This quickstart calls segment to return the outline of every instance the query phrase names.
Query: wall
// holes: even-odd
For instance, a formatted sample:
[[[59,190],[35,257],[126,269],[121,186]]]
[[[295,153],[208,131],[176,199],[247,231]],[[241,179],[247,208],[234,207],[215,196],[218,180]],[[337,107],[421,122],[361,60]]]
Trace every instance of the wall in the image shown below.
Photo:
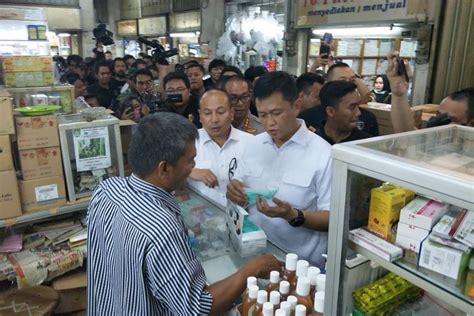
[[[202,1],[201,12],[201,35],[200,39],[201,43],[209,42],[209,50],[210,58],[214,58],[214,56],[217,46],[217,42],[219,38],[225,30],[224,11],[224,1],[220,0],[210,0],[206,1]]]

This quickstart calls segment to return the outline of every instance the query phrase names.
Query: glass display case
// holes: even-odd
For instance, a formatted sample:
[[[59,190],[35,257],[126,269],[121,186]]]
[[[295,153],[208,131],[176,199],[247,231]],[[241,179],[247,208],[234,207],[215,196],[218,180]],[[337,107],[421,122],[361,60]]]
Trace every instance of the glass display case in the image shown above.
[[[433,297],[437,304],[457,315],[474,314],[474,299],[467,293],[465,285],[466,275],[456,280],[421,267],[422,251],[415,262],[407,260],[407,249],[404,257],[391,262],[378,255],[367,247],[363,247],[349,240],[352,229],[367,226],[369,215],[369,202],[371,189],[387,182],[412,191],[418,196],[446,203],[452,208],[463,209],[470,217],[474,211],[474,128],[455,125],[439,127],[392,135],[335,145],[332,150],[333,164],[333,176],[328,248],[328,263],[325,309],[325,315],[346,315],[354,309],[354,301],[344,298],[347,277],[346,258],[355,252],[374,262],[379,266],[401,277]],[[425,315],[433,312],[423,309],[412,315]],[[473,254],[469,246],[465,252]],[[373,281],[367,278],[365,286]]]
[[[241,257],[237,250],[233,249],[228,239],[226,226],[225,211],[224,209],[195,191],[189,187],[175,193],[179,203],[183,219],[191,237],[191,245],[200,258],[209,283],[213,283],[223,279],[234,273],[248,261],[254,257]],[[270,253],[274,255],[283,262],[285,259],[286,253],[268,241],[265,253]]]
[[[90,108],[88,112],[83,112],[78,114],[64,115],[59,116],[58,126],[60,138],[62,155],[69,202],[74,202],[78,199],[91,196],[98,183],[107,178],[113,176],[124,176],[124,168],[119,125],[119,119],[105,113],[93,113],[103,108]]]
[[[56,105],[61,106],[64,113],[73,113],[73,103],[75,98],[74,91],[74,86],[67,84],[60,85],[45,87],[12,88],[7,88],[13,98],[14,108],[19,107],[41,105]]]

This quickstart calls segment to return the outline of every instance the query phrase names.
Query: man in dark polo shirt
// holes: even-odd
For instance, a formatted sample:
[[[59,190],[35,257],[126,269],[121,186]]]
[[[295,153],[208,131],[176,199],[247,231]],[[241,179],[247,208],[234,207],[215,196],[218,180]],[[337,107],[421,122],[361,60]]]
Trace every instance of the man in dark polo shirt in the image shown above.
[[[95,84],[91,85],[87,88],[88,93],[96,96],[100,106],[107,108],[111,108],[111,105],[117,95],[116,89],[111,85],[111,72],[110,63],[106,60],[97,62],[95,66],[95,70],[97,81]]]
[[[321,107],[325,110],[326,118],[316,129],[316,133],[330,144],[333,145],[337,143],[352,141],[372,137],[371,135],[361,130],[359,124],[359,118],[361,114],[359,107],[361,101],[361,97],[354,82],[338,80],[326,83],[320,91]]]

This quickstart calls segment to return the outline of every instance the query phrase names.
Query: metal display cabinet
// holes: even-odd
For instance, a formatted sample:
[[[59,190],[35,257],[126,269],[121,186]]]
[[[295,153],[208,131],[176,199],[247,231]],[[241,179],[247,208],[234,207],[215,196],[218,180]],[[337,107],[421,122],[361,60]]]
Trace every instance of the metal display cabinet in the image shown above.
[[[386,269],[400,276],[438,299],[451,305],[465,313],[474,314],[474,301],[465,296],[462,290],[435,276],[431,273],[423,271],[401,259],[391,262],[385,260],[366,249],[349,242],[348,237],[349,227],[353,228],[367,225],[368,213],[368,206],[366,202],[365,215],[358,210],[355,201],[360,195],[367,201],[374,183],[389,182],[411,190],[417,194],[448,203],[474,212],[474,128],[455,125],[439,127],[339,144],[332,147],[333,175],[328,245],[328,264],[325,306],[325,315],[346,315],[352,308],[344,298],[346,276],[345,261],[347,255],[354,250]],[[369,180],[370,186],[363,181]],[[366,284],[372,283],[368,279]]]
[[[74,202],[80,198],[91,196],[98,183],[108,177],[113,176],[124,176],[124,169],[119,124],[119,120],[112,116],[108,115],[88,122],[81,113],[68,115],[59,116],[58,127],[59,131],[65,176],[69,201]]]

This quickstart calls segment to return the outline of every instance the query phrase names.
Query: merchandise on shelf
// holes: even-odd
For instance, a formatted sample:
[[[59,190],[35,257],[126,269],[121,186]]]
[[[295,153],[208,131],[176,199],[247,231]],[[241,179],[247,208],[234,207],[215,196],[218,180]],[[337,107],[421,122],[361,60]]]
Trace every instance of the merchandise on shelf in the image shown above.
[[[6,56],[2,58],[3,71],[6,73],[17,72],[52,72],[52,66],[53,64],[51,56]]]
[[[54,147],[50,147],[26,150],[21,150],[19,154],[22,176],[23,180],[29,180],[39,178],[57,176],[63,176],[62,164],[60,146],[56,146]]]
[[[3,115],[0,115],[0,135],[7,134],[15,134],[15,129],[13,119],[12,105],[11,101],[11,97],[10,93],[6,90],[0,90],[0,113]]]
[[[0,219],[6,219],[14,217],[21,216],[21,209],[19,189],[18,188],[16,175],[14,170],[10,170],[6,171],[1,171],[0,174]]]
[[[54,77],[52,72],[17,72],[13,73],[4,73],[4,83],[7,88],[26,87],[37,87],[50,86],[54,84]]]
[[[400,215],[400,221],[426,230],[430,230],[438,221],[448,210],[447,204],[439,202],[422,197],[418,196],[401,210]]]
[[[21,204],[23,213],[26,214],[48,209],[53,210],[65,205],[66,201],[66,196],[64,182],[61,171],[61,175],[52,177],[29,180],[21,180],[20,184]]]
[[[369,232],[362,228],[358,228],[350,231],[348,236],[349,240],[362,247],[369,250],[378,256],[388,261],[394,261],[401,258],[403,255],[403,251],[400,247],[396,246],[373,234]]]
[[[8,135],[0,135],[0,171],[14,170],[13,169],[13,163],[11,145],[10,140],[10,136]]]
[[[18,149],[22,150],[48,147],[59,146],[57,118],[55,115],[50,115],[46,116],[39,116],[29,117],[15,116],[15,123],[17,135]]]

